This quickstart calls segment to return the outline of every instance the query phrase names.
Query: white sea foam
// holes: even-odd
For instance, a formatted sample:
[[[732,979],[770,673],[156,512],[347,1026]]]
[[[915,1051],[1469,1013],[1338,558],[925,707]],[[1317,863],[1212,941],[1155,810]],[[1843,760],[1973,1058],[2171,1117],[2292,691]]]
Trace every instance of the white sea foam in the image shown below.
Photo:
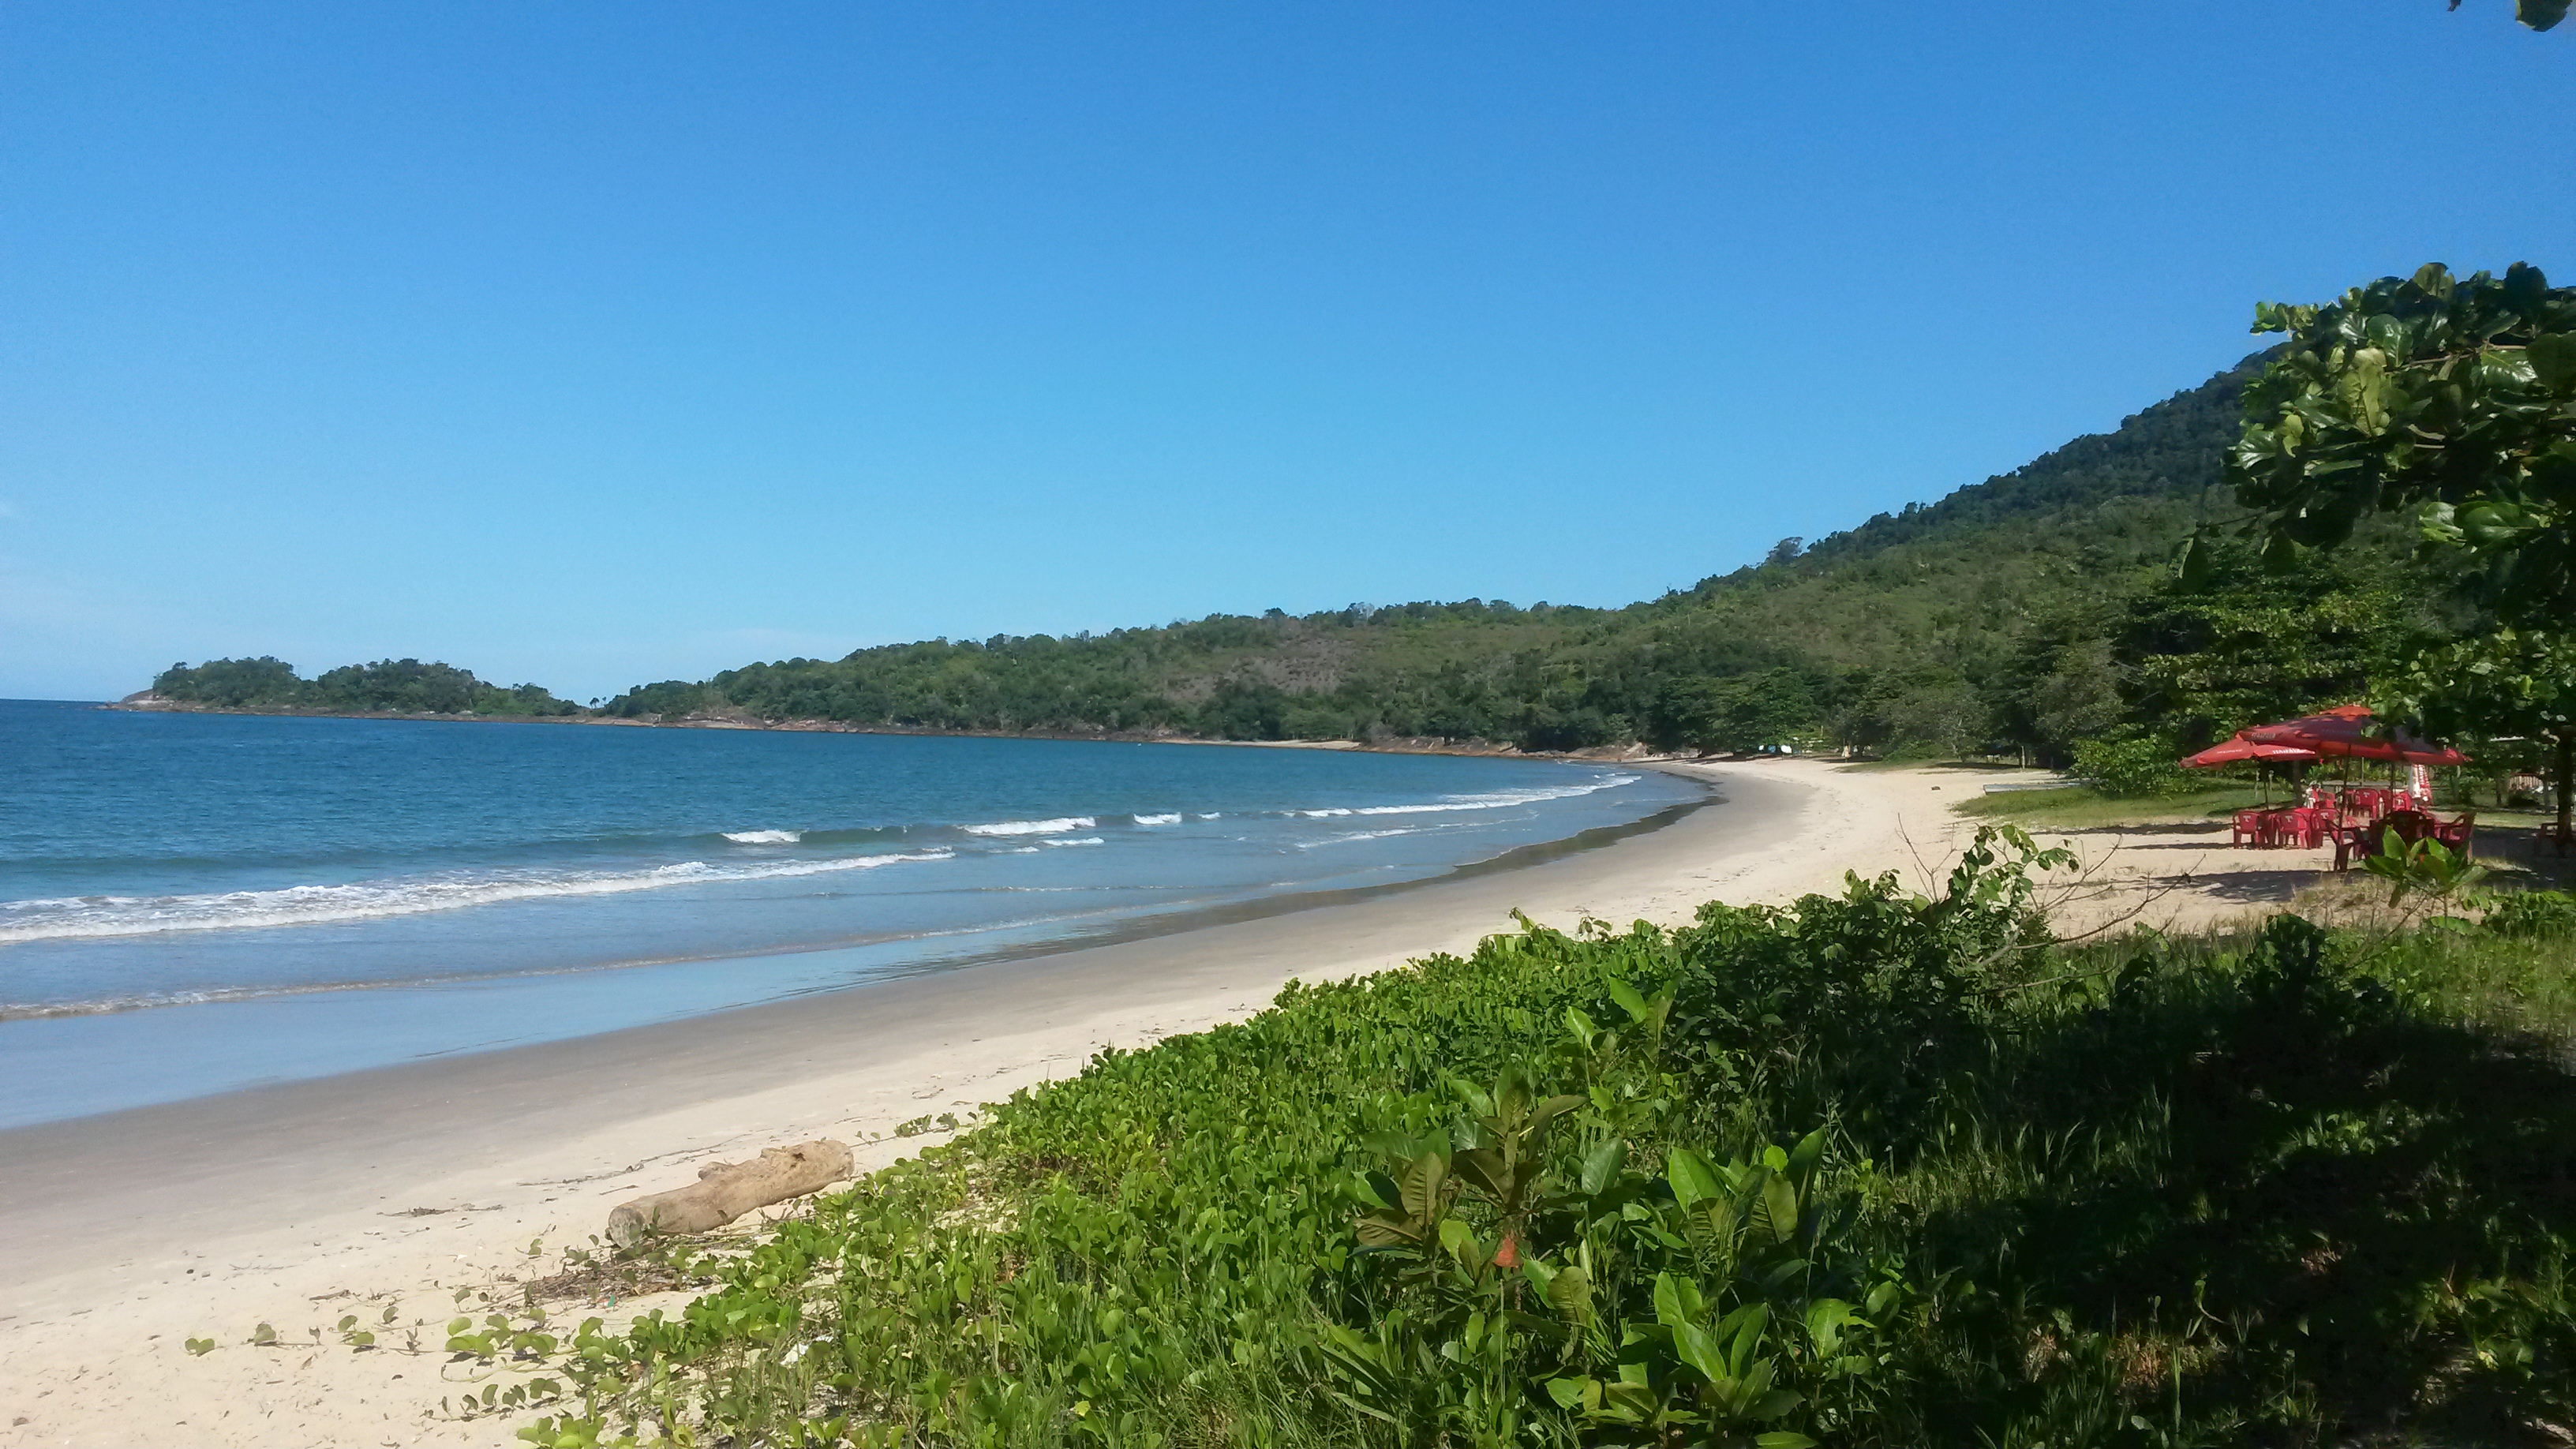
[[[1092,836],[1088,837],[1065,839],[1050,838],[1042,841],[1042,845],[1054,847],[1097,846],[1105,844],[1104,837]]]
[[[1176,824],[1183,818],[1180,813],[1164,813],[1162,814],[1139,814],[1131,817],[1137,826],[1158,826]]]
[[[1355,813],[1351,808],[1330,808],[1303,810],[1297,813],[1307,818],[1323,818],[1346,817]]]
[[[1329,837],[1321,840],[1300,843],[1297,848],[1304,850],[1331,845],[1415,834],[1434,827],[1400,827],[1385,829],[1353,832]]]
[[[746,845],[793,844],[802,840],[802,833],[794,830],[764,829],[738,832],[723,832],[723,838],[734,843]]]
[[[309,925],[424,914],[508,901],[619,894],[690,884],[778,879],[871,869],[902,862],[930,862],[954,859],[949,852],[716,865],[697,860],[631,871],[578,871],[551,869],[475,872],[230,893],[149,897],[113,895],[0,902],[0,944],[53,939],[123,937],[176,932]]]
[[[1004,837],[1026,835],[1047,835],[1067,833],[1076,830],[1097,828],[1097,820],[1093,817],[1063,817],[1051,819],[1026,821],[1010,821],[964,826],[965,832],[974,835]]]
[[[1634,783],[1641,777],[1622,775],[1574,786],[1496,792],[1484,794],[1451,796],[1441,801],[1419,804],[1359,807],[1347,812],[1303,812],[1309,815],[1340,813],[1374,816],[1488,810],[1576,797]]]
[[[1197,814],[1196,818],[1203,820],[1211,820],[1221,818],[1221,812],[1202,812]]]

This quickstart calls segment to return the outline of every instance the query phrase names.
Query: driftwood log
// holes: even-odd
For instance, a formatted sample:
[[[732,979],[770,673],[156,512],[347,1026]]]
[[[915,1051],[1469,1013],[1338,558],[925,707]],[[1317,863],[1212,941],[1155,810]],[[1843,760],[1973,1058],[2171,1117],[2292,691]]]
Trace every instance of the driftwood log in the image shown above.
[[[641,1197],[617,1207],[610,1215],[607,1232],[612,1242],[628,1249],[652,1233],[697,1233],[720,1227],[752,1209],[811,1193],[854,1174],[851,1147],[837,1140],[817,1140],[765,1150],[756,1159],[738,1164],[712,1163],[700,1169],[699,1180],[688,1187]]]

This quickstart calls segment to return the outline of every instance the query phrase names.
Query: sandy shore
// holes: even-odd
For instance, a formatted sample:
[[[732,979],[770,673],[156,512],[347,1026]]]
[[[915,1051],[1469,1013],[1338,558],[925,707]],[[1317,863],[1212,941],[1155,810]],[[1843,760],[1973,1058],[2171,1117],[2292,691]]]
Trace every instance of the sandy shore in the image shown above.
[[[1716,782],[1724,800],[1661,829],[1560,859],[1346,904],[904,980],[602,1036],[303,1082],[0,1134],[0,1444],[510,1444],[518,1419],[443,1417],[439,1401],[468,1387],[436,1351],[459,1289],[505,1297],[598,1231],[615,1202],[688,1182],[699,1163],[827,1134],[859,1144],[862,1169],[940,1138],[893,1136],[895,1124],[1004,1098],[1020,1087],[1075,1073],[1100,1046],[1133,1047],[1258,1011],[1287,979],[1321,980],[1386,968],[1511,928],[1511,909],[1568,928],[1584,917],[1678,923],[1708,898],[1746,904],[1839,889],[1845,870],[1898,870],[1920,887],[1943,869],[1970,827],[1946,808],[1982,783],[1952,771],[1841,771],[1819,760],[1673,766]],[[2225,834],[2112,832],[2079,840],[2094,881],[2063,913],[2080,927],[2148,904],[2147,921],[2183,925],[2288,899],[2316,862],[2225,850]],[[360,1354],[330,1330],[347,1313],[375,1326],[390,1307],[397,1326]],[[275,1327],[275,1347],[247,1343],[259,1323]],[[405,1352],[401,1328],[418,1323],[422,1351]],[[184,1352],[190,1336],[221,1345],[201,1357]]]

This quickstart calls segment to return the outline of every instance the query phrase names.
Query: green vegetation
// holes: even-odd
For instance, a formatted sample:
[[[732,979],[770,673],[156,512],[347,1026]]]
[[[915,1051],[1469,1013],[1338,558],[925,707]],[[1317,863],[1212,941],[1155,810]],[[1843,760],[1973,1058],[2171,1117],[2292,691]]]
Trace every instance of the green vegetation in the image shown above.
[[[2019,747],[2062,758],[2097,722],[2065,662],[2101,654],[2113,605],[2155,585],[2216,487],[2247,371],[2239,368],[2005,475],[1803,547],[1787,539],[1761,564],[1617,611],[1477,600],[1204,620],[1090,636],[941,641],[862,650],[838,661],[796,659],[635,688],[604,707],[625,717],[822,718],[893,727],[1111,732],[1169,730],[1221,737],[1483,738],[1540,750],[1647,741],[1662,747],[1732,750],[1797,740],[1948,754]]]
[[[1818,541],[1783,540],[1760,564],[1618,610],[1480,600],[1205,619],[1093,636],[1001,636],[866,648],[839,660],[793,659],[635,688],[602,707],[624,719],[836,720],[861,727],[1272,738],[1473,738],[1544,751],[1620,745],[1735,752],[1777,744],[1844,746],[1908,758],[2014,755],[2075,768],[2116,797],[2151,798],[2190,787],[2170,763],[2245,726],[2364,696],[2472,749],[2503,789],[2517,768],[2556,772],[2562,812],[2576,802],[2576,651],[2565,631],[2576,602],[2576,298],[2520,264],[2503,276],[2386,278],[2325,307],[2262,307],[2256,329],[2290,334],[2278,349],[2008,474]],[[440,666],[374,665],[302,683],[273,659],[172,670],[160,692],[214,704],[567,713],[542,690],[493,691],[457,671],[440,704],[419,705]]]
[[[2549,30],[2564,20],[2570,8],[2570,0],[2516,0],[2515,7],[2517,19],[2528,28],[2539,31]],[[2462,0],[2450,0],[2449,8],[2456,11]]]
[[[2285,916],[2246,936],[2052,944],[2033,877],[2062,862],[1990,831],[1930,900],[1881,879],[1780,910],[1709,905],[1686,930],[1529,930],[1374,979],[1290,990],[1250,1022],[1094,1060],[1081,1078],[1016,1095],[980,1127],[734,1249],[662,1248],[717,1284],[683,1311],[555,1336],[511,1321],[450,1340],[461,1361],[517,1358],[560,1401],[522,1437],[552,1445],[677,1436],[692,1442],[889,1445],[2274,1444],[2521,1441],[2576,1414],[2576,1306],[2562,1234],[2576,1135],[2565,1049],[2576,1036],[2576,901],[2525,895],[2487,917],[2357,936]]]
[[[578,713],[578,707],[531,683],[505,688],[485,683],[471,673],[442,663],[424,663],[411,659],[339,667],[307,682],[291,666],[270,656],[254,659],[218,659],[193,667],[179,663],[155,678],[152,691],[165,699],[220,709],[291,709],[349,713],[379,712],[524,716],[557,716]]]
[[[814,717],[913,727],[1185,732],[1228,737],[1477,737],[1545,750],[1616,744],[1735,751],[1790,741],[1953,758],[2010,751],[2077,768],[2118,796],[2150,797],[2188,788],[2169,762],[2252,724],[2367,695],[2509,770],[2552,769],[2563,811],[2576,801],[2576,653],[2565,633],[2576,599],[2576,296],[2520,265],[2458,281],[2439,266],[2356,290],[2332,306],[2259,308],[2257,330],[2290,334],[2279,349],[2007,475],[1804,547],[1785,539],[1761,564],[1619,611],[1472,601],[1232,618],[1064,639],[1007,637],[866,649],[839,661],[791,660],[629,691],[607,707],[628,716]]]
[[[2410,516],[2420,530],[2424,553],[2480,612],[2466,636],[2443,648],[2418,649],[2406,675],[2386,681],[2385,702],[2442,732],[2489,744],[2540,737],[2557,784],[2560,837],[2568,839],[2576,792],[2576,648],[2565,632],[2576,617],[2576,289],[2550,288],[2539,268],[2517,263],[2500,279],[2483,272],[2462,279],[2434,264],[2405,279],[2383,278],[2323,307],[2264,304],[2255,328],[2289,335],[2278,360],[2247,393],[2244,435],[2229,456],[2228,473],[2277,571],[2298,569],[2304,550],[2347,546],[2363,519],[2385,512]]]
[[[2224,820],[2236,810],[2256,807],[2266,796],[2252,781],[2186,777],[2178,791],[2141,796],[2111,795],[2087,785],[1996,792],[1969,797],[1953,806],[1955,813],[1977,819],[2009,822],[2031,828],[2077,830],[2165,821]],[[2285,792],[2276,782],[2269,792],[2271,802],[2278,805]]]

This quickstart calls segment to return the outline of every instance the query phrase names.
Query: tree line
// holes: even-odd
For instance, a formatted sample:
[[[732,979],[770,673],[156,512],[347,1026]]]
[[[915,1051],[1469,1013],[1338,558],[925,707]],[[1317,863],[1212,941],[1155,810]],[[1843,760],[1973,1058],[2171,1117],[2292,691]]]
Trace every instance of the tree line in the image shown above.
[[[153,679],[152,693],[166,700],[220,709],[283,709],[346,713],[397,713],[558,716],[580,713],[579,707],[532,683],[505,687],[484,682],[468,671],[443,663],[407,659],[341,666],[307,681],[287,662],[265,656],[251,659],[216,659],[194,667],[181,662]]]
[[[598,712],[633,719],[829,720],[864,727],[1215,737],[1483,740],[1543,752],[1643,743],[1659,749],[1733,753],[1781,745],[1951,757],[2004,753],[2131,783],[2171,777],[2171,760],[2250,725],[2365,696],[2502,764],[2569,771],[2576,751],[2576,684],[2564,622],[2576,616],[2575,445],[2576,301],[2520,266],[2460,280],[2438,267],[2372,284],[2327,307],[2264,307],[2256,327],[2289,339],[2194,388],[2006,474],[1815,542],[1781,540],[1760,563],[1619,610],[1474,599],[1202,619],[1106,633],[943,639],[771,662],[626,690]],[[504,690],[445,665],[389,660],[302,679],[274,658],[175,667],[154,683],[163,696],[219,706],[566,715],[577,708],[530,684]]]

